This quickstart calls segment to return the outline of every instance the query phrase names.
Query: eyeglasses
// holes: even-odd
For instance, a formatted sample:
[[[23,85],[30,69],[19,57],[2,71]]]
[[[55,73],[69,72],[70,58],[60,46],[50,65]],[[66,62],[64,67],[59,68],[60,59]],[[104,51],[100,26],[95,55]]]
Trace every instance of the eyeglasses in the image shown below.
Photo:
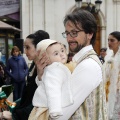
[[[67,32],[67,31],[62,33],[62,35],[64,38],[68,38],[67,37],[70,33],[71,38],[72,36],[73,38],[78,36],[78,32],[81,32],[85,30],[78,30],[80,31],[75,31]]]

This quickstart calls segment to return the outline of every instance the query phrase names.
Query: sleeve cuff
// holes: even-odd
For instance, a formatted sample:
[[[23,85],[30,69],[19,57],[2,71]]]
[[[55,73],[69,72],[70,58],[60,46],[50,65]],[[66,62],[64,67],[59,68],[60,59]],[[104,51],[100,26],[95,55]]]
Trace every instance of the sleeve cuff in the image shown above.
[[[57,119],[64,114],[61,112],[57,112],[55,113],[51,113],[50,116],[52,119]]]
[[[38,79],[38,77],[37,75],[35,80],[38,87],[42,82],[42,81]]]

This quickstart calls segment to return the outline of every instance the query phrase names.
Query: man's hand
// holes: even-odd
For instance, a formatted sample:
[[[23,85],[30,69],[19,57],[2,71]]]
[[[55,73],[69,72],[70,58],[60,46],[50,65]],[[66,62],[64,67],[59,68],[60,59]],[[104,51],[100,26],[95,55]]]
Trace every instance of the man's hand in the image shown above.
[[[37,72],[39,80],[41,80],[41,76],[43,75],[44,69],[47,65],[51,64],[51,63],[45,51],[41,56],[42,57],[39,57],[40,51],[38,51],[37,54],[35,63],[37,68]]]

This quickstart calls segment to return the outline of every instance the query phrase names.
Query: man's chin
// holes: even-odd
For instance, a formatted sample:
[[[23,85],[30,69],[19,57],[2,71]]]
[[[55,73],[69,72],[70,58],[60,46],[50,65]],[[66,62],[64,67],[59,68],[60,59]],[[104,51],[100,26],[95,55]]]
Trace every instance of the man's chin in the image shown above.
[[[73,49],[70,49],[71,52],[76,53],[79,51],[79,48],[77,47]]]

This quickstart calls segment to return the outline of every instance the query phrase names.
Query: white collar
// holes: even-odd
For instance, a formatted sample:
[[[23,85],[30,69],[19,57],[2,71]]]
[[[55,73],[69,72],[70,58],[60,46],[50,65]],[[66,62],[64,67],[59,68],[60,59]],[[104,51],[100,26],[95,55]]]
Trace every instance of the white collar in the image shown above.
[[[92,45],[88,45],[88,46],[83,47],[79,52],[75,54],[72,60],[74,62],[79,62],[77,61],[81,59],[79,58],[83,58],[81,57],[83,56],[89,51],[93,49]]]

